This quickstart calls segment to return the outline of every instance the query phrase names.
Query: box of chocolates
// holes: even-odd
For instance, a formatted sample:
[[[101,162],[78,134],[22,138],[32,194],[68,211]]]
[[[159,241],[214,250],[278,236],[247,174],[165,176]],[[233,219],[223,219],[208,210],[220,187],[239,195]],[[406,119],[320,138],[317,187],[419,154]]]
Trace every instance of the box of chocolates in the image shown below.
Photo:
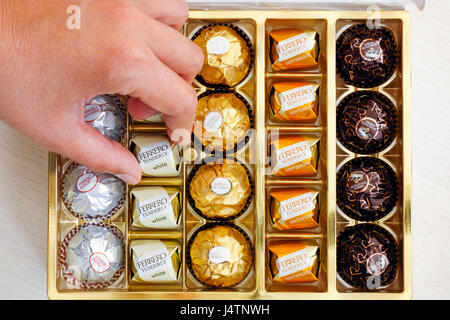
[[[191,10],[182,32],[202,49],[205,55],[204,65],[193,84],[198,93],[198,102],[191,143],[187,148],[176,145],[168,137],[160,114],[139,122],[126,115],[126,97],[103,95],[91,99],[85,107],[85,120],[106,136],[122,143],[135,155],[142,168],[143,180],[136,186],[127,185],[113,175],[95,172],[56,154],[49,154],[49,181],[48,296],[55,299],[409,299],[412,292],[410,215],[411,169],[410,113],[411,109],[410,21],[409,12],[389,10],[376,12],[356,11],[251,10]]]

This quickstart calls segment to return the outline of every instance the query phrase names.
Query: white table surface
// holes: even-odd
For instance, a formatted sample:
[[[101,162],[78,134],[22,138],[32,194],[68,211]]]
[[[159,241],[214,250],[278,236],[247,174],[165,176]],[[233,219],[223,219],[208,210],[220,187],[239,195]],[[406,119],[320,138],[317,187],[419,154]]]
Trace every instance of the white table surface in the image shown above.
[[[450,299],[450,251],[447,246],[450,242],[450,182],[450,106],[448,94],[450,94],[450,50],[448,14],[450,13],[450,0],[429,0],[423,13],[413,12],[412,17],[413,105],[413,200],[412,208],[413,236],[413,299]],[[47,217],[47,153],[19,133],[0,123],[0,293],[0,299],[46,299]]]

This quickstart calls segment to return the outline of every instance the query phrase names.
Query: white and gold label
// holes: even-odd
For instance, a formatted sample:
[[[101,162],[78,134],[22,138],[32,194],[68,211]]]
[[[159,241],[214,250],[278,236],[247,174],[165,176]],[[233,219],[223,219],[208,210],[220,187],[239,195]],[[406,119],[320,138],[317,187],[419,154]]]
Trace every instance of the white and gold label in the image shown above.
[[[292,37],[279,42],[276,47],[277,52],[279,56],[278,60],[281,62],[289,59],[311,50],[311,45],[307,33],[302,33]]]
[[[302,194],[293,198],[285,200],[280,202],[280,213],[283,220],[288,220],[296,217],[313,210],[315,207],[313,194],[309,191],[308,193]]]
[[[292,109],[297,108],[315,101],[314,88],[312,85],[307,85],[299,87],[283,92],[279,94],[279,98],[281,106],[281,111],[288,111]]]
[[[279,168],[284,168],[303,161],[308,159],[312,157],[312,153],[308,141],[302,141],[292,145],[282,148],[276,151],[277,160]]]
[[[305,248],[282,257],[276,260],[276,264],[279,271],[278,276],[283,277],[300,271],[312,266],[312,260]]]

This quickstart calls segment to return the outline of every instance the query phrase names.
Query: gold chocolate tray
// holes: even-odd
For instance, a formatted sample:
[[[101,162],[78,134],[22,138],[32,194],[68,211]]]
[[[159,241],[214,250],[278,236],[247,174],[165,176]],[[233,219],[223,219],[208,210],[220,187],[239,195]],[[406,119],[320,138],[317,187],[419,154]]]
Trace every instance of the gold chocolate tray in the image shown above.
[[[400,65],[395,75],[388,83],[370,90],[383,92],[393,100],[399,115],[399,129],[394,142],[386,151],[372,155],[386,161],[391,165],[399,179],[399,200],[393,213],[375,222],[390,230],[399,244],[401,259],[395,280],[388,287],[369,292],[361,292],[344,284],[336,274],[336,236],[344,227],[358,223],[341,214],[336,205],[336,173],[342,163],[359,155],[347,151],[336,140],[336,108],[341,96],[358,89],[345,85],[336,74],[336,41],[338,33],[346,26],[374,18],[370,12],[352,11],[238,11],[231,10],[217,11],[202,11],[192,10],[183,29],[184,34],[189,37],[201,26],[213,23],[228,23],[236,25],[246,32],[253,46],[255,58],[252,70],[246,80],[234,89],[249,100],[254,116],[254,134],[247,147],[234,155],[247,164],[254,181],[253,199],[246,213],[233,221],[247,232],[255,248],[255,257],[253,267],[246,279],[236,286],[228,289],[208,289],[193,278],[186,263],[186,245],[192,233],[207,222],[195,213],[189,205],[186,194],[186,179],[193,165],[185,162],[178,178],[144,178],[139,185],[178,185],[183,191],[183,206],[181,227],[174,231],[137,231],[130,228],[131,211],[128,199],[123,211],[105,222],[119,228],[124,234],[126,241],[125,271],[113,286],[106,289],[87,291],[69,289],[65,284],[58,267],[58,251],[63,238],[72,228],[84,222],[67,213],[59,196],[62,172],[68,166],[68,160],[51,152],[49,161],[48,295],[50,299],[300,299],[410,299],[412,294],[412,265],[410,217],[411,177],[411,154],[410,113],[411,109],[410,20],[409,13],[402,11],[381,11],[378,16],[380,22],[393,30],[401,51]],[[181,277],[177,283],[169,285],[137,285],[130,282],[130,259],[128,246],[131,239],[174,239],[183,245]],[[321,138],[319,175],[313,178],[279,178],[267,175],[268,141],[275,130],[288,134],[298,133],[317,136]],[[273,188],[281,188],[286,186],[306,186],[319,190],[321,197],[319,227],[312,232],[277,232],[271,225],[267,210],[267,192]],[[318,282],[311,284],[275,284],[271,280],[268,264],[267,244],[280,239],[313,239],[320,245],[321,268]],[[268,101],[268,87],[276,79],[304,79],[321,84],[319,96],[319,119],[311,125],[279,124],[270,119]],[[268,34],[273,28],[296,27],[315,30],[319,35],[320,55],[318,68],[302,72],[273,72],[270,66],[268,51]],[[129,119],[128,141],[136,133],[164,133],[164,126],[135,122]],[[197,82],[193,84],[199,93],[206,91],[205,87]],[[255,156],[249,156],[251,147]],[[128,186],[127,195],[132,187]]]

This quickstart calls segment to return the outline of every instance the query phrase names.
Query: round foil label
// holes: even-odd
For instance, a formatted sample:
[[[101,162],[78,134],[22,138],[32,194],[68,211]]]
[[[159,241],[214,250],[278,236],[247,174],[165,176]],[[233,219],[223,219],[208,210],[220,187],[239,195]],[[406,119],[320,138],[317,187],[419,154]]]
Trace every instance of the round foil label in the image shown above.
[[[365,117],[367,118],[365,118],[361,119],[356,125],[356,132],[358,136],[359,137],[364,140],[369,140],[374,138],[377,134],[379,130],[379,128],[378,124],[374,119]]]
[[[361,43],[360,48],[360,53],[363,58],[370,61],[377,60],[382,54],[382,50],[380,45],[376,40],[372,39],[366,39]]]
[[[209,252],[209,261],[210,261],[217,264],[226,262],[229,260],[230,254],[229,250],[227,248],[220,246],[214,246]]]
[[[85,105],[84,112],[84,120],[87,122],[92,122],[98,119],[103,111],[103,108],[101,104],[93,103],[94,104],[89,104]]]
[[[351,190],[355,192],[362,192],[366,189],[369,184],[369,179],[367,175],[364,172],[360,171],[353,171],[348,178],[347,183],[347,187]]]
[[[206,115],[206,116],[203,123],[204,128],[208,131],[211,132],[217,131],[222,125],[223,121],[223,118],[221,114],[217,112],[211,112]]]
[[[207,43],[207,51],[212,54],[217,55],[221,55],[226,53],[229,49],[229,43],[227,39],[221,36],[217,36],[210,39]]]
[[[82,193],[86,193],[94,189],[97,184],[98,180],[98,176],[93,173],[89,172],[82,175],[78,177],[76,184],[76,188],[78,192]]]
[[[230,192],[232,188],[232,184],[230,180],[226,178],[218,177],[220,178],[216,178],[211,184],[210,188],[215,194],[220,195],[224,195]]]
[[[95,272],[99,273],[103,273],[107,271],[111,266],[110,262],[108,258],[105,254],[99,252],[95,252],[90,255],[89,259],[89,263],[91,267]]]
[[[386,269],[388,266],[389,262],[385,255],[381,253],[375,253],[368,258],[366,264],[366,268],[369,273],[373,275],[379,275],[383,273]]]

